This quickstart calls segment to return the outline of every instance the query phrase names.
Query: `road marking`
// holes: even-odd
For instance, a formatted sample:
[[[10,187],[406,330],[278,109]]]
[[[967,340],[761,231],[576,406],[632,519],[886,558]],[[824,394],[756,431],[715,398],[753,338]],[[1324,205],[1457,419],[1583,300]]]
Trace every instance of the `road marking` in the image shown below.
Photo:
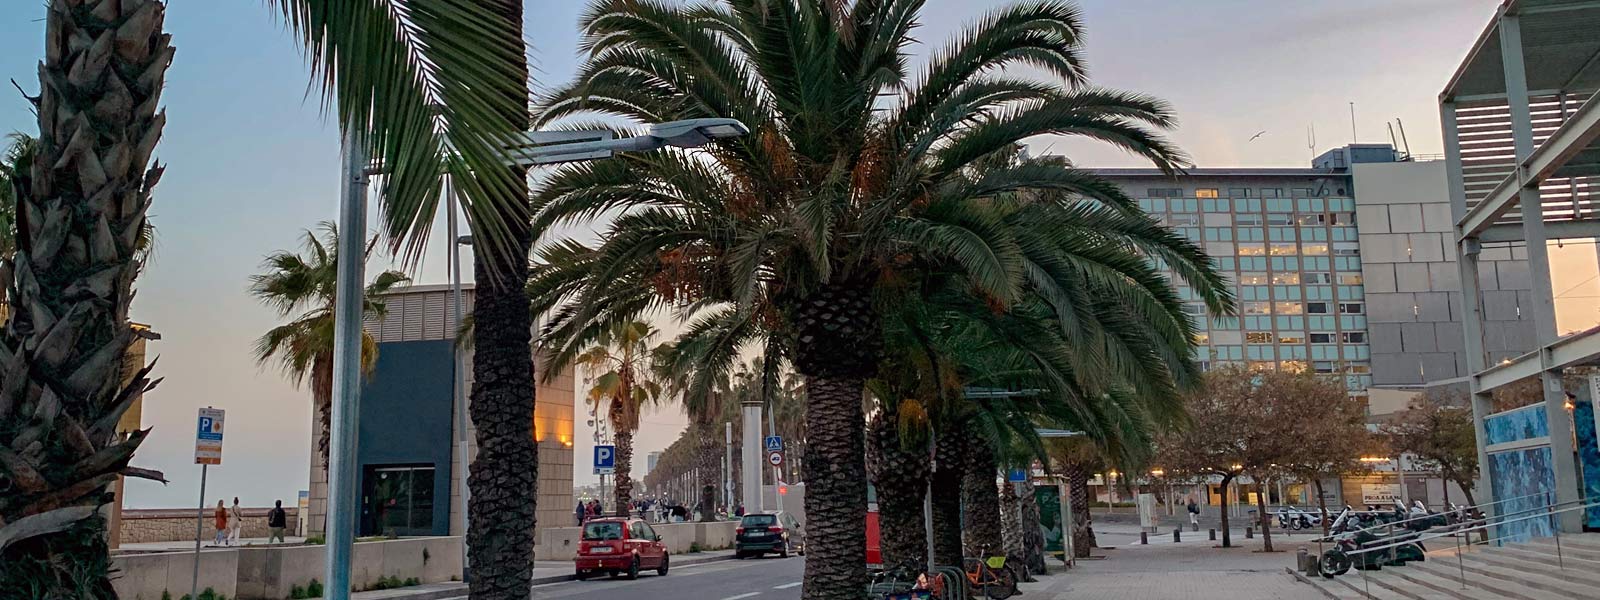
[[[760,595],[760,592],[752,592],[748,593],[732,596],[722,599],[724,600],[738,600],[755,596]]]
[[[794,582],[777,586],[772,589],[779,590],[788,589],[800,586],[803,582]]]

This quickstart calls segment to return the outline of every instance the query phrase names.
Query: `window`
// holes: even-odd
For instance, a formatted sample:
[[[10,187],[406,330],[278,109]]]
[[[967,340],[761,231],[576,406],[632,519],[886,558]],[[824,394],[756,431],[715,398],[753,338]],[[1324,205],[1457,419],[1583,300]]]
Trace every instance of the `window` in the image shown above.
[[[1214,199],[1219,197],[1219,193],[1217,189],[1213,188],[1202,188],[1196,189],[1195,196],[1197,198],[1207,198]]]
[[[1181,309],[1184,314],[1192,316],[1202,317],[1206,314],[1204,304],[1198,303],[1184,303]]]
[[[1310,273],[1302,273],[1302,279],[1303,283],[1315,285],[1322,284],[1327,284],[1331,283],[1331,276],[1329,273],[1321,272],[1312,272]]]
[[[1272,213],[1267,215],[1266,219],[1266,223],[1271,226],[1289,226],[1294,224],[1294,220],[1290,214],[1282,213]]]
[[[1336,256],[1360,256],[1359,248],[1356,242],[1334,242],[1332,249],[1332,254]]]
[[[1294,255],[1298,253],[1297,245],[1292,243],[1275,243],[1271,245],[1271,255],[1276,256]]]
[[[1280,272],[1272,274],[1272,283],[1276,285],[1295,285],[1300,283],[1300,274],[1296,272]]]
[[[1354,213],[1348,212],[1335,212],[1330,215],[1330,224],[1335,225],[1351,225],[1355,224]]]
[[[1364,314],[1364,303],[1339,303],[1339,310],[1340,314],[1351,315],[1357,315]]]
[[[582,534],[582,539],[590,541],[618,540],[622,539],[623,527],[623,523],[616,521],[606,521],[604,522],[592,522],[585,525]]]
[[[1364,363],[1350,363],[1345,366],[1345,372],[1351,374],[1367,374],[1371,373],[1371,369],[1370,364]]]
[[[1319,195],[1315,189],[1311,188],[1293,188],[1291,191],[1295,197],[1310,197]]]
[[[1276,363],[1265,361],[1253,362],[1248,363],[1247,368],[1249,371],[1256,372],[1262,372],[1275,371],[1277,367]]]
[[[1266,255],[1266,249],[1264,244],[1258,243],[1238,243],[1238,255],[1243,256],[1262,256]]]
[[[1334,343],[1336,334],[1331,332],[1313,332],[1308,334],[1310,343],[1317,344],[1329,344]]]
[[[1155,198],[1182,197],[1182,190],[1173,188],[1151,188],[1147,190],[1147,196]]]
[[[1303,314],[1303,305],[1298,302],[1277,302],[1275,305],[1275,313],[1281,315],[1296,315]]]
[[[1296,345],[1305,343],[1305,339],[1302,334],[1290,332],[1281,333],[1277,343],[1284,344],[1292,344]]]
[[[1282,194],[1282,188],[1262,188],[1260,191],[1260,196],[1264,198],[1279,198]]]
[[[1167,220],[1168,224],[1172,226],[1194,226],[1199,225],[1199,216],[1195,214],[1171,214]]]
[[[1251,273],[1240,273],[1238,283],[1241,285],[1265,285],[1269,282],[1266,273],[1253,272]]]
[[[1193,339],[1193,343],[1197,346],[1205,346],[1210,344],[1210,336],[1209,332],[1196,333]]]
[[[367,536],[393,533],[397,535],[429,535],[433,534],[434,484],[435,469],[431,467],[409,466],[368,466],[363,474],[362,507],[360,535]]]
[[[1302,253],[1308,255],[1323,256],[1328,254],[1328,244],[1319,242],[1317,243],[1307,243],[1302,246]]]
[[[1296,224],[1303,226],[1320,226],[1326,224],[1326,216],[1322,214],[1301,214],[1296,217]]]
[[[1260,214],[1246,213],[1235,214],[1235,224],[1242,227],[1257,226],[1261,226],[1264,222],[1263,218]]]
[[[1361,274],[1339,274],[1339,283],[1342,285],[1358,285],[1363,283],[1363,278]]]
[[[1313,369],[1316,373],[1320,373],[1327,374],[1336,372],[1336,368],[1335,363],[1328,361],[1316,361],[1312,363]]]
[[[750,527],[763,527],[773,525],[777,523],[776,516],[771,514],[749,514],[741,518],[741,526]]]
[[[1245,335],[1246,343],[1255,344],[1269,344],[1273,342],[1273,337],[1271,333],[1267,332],[1247,332]]]
[[[1242,306],[1242,314],[1251,315],[1265,315],[1270,314],[1271,306],[1269,302],[1244,302]]]
[[[1305,305],[1305,310],[1306,314],[1330,314],[1330,303],[1326,302],[1307,302]]]
[[[1228,193],[1229,196],[1235,198],[1243,198],[1250,197],[1250,189],[1246,188],[1229,188]]]
[[[1366,332],[1346,332],[1342,333],[1342,342],[1353,344],[1362,344],[1366,343]]]

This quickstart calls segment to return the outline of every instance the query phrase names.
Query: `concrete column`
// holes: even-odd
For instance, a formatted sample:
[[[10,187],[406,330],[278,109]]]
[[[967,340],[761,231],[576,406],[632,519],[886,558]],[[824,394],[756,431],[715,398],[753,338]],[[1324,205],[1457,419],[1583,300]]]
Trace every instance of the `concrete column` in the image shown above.
[[[1538,345],[1542,347],[1557,340],[1552,285],[1539,184],[1524,177],[1519,199],[1532,286],[1534,326]],[[1534,150],[1533,127],[1527,87],[1519,18],[1514,15],[1502,16],[1500,27],[1502,58],[1518,171]],[[1541,373],[1541,385],[1549,431],[1557,501],[1562,503],[1579,500],[1577,485],[1578,476],[1573,456],[1572,425],[1570,416],[1565,409],[1566,399],[1559,370],[1548,370]],[[1564,532],[1581,532],[1580,512],[1573,511],[1560,515],[1559,525]]]
[[[761,488],[761,473],[766,460],[762,447],[762,428],[761,424],[762,406],[760,400],[743,402],[741,406],[742,428],[742,453],[741,460],[742,470],[741,477],[742,487],[741,500],[747,512],[765,510]]]

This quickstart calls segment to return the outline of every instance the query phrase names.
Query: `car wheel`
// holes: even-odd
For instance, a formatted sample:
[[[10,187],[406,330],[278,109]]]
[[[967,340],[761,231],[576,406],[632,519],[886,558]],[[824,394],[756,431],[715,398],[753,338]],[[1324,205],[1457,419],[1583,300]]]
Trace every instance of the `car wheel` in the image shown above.
[[[589,576],[589,572],[584,570],[577,570],[575,573],[575,579],[579,581],[585,581]]]
[[[789,547],[787,542],[784,542],[779,551],[779,558],[788,558],[789,554]]]
[[[636,555],[630,564],[626,574],[626,579],[631,580],[636,580],[638,577],[640,569],[640,560]]]
[[[669,568],[669,556],[664,554],[662,557],[661,563],[656,572],[658,576],[664,576],[668,574]]]
[[[734,557],[737,560],[743,560],[746,556],[744,552],[739,550],[736,550]]]

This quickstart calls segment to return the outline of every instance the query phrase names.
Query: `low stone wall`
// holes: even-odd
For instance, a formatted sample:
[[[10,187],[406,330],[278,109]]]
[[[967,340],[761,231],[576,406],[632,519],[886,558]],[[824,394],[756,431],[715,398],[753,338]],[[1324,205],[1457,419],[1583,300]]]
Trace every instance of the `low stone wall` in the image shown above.
[[[738,522],[732,521],[723,521],[710,523],[697,523],[696,540],[702,549],[709,550],[727,549],[733,547]]]
[[[196,509],[126,509],[122,511],[120,531],[122,544],[149,542],[182,541],[195,539]],[[242,508],[244,526],[240,536],[247,538],[263,538],[268,536],[267,518],[270,508]],[[214,507],[208,507],[200,527],[202,540],[211,540],[215,533],[214,522]],[[287,514],[286,522],[292,531],[297,522],[297,507],[284,507]]]
[[[709,523],[691,523],[651,524],[651,528],[660,535],[670,554],[687,554],[696,543],[703,550],[712,550],[732,548],[737,522],[724,521]],[[561,527],[557,528],[541,528],[537,542],[536,559],[543,561],[560,561],[571,560],[575,557],[581,536],[581,527]]]
[[[211,588],[217,592],[241,600],[281,600],[289,597],[293,586],[305,586],[312,578],[322,580],[326,548],[321,545],[286,545],[209,550],[201,552],[200,589]],[[356,590],[367,590],[383,577],[416,578],[425,583],[449,581],[459,576],[461,568],[461,537],[427,537],[365,542],[355,544],[352,555],[351,583]],[[113,566],[120,572],[113,584],[121,600],[161,600],[164,591],[176,599],[189,592],[195,555],[191,552],[125,554],[113,557]]]

